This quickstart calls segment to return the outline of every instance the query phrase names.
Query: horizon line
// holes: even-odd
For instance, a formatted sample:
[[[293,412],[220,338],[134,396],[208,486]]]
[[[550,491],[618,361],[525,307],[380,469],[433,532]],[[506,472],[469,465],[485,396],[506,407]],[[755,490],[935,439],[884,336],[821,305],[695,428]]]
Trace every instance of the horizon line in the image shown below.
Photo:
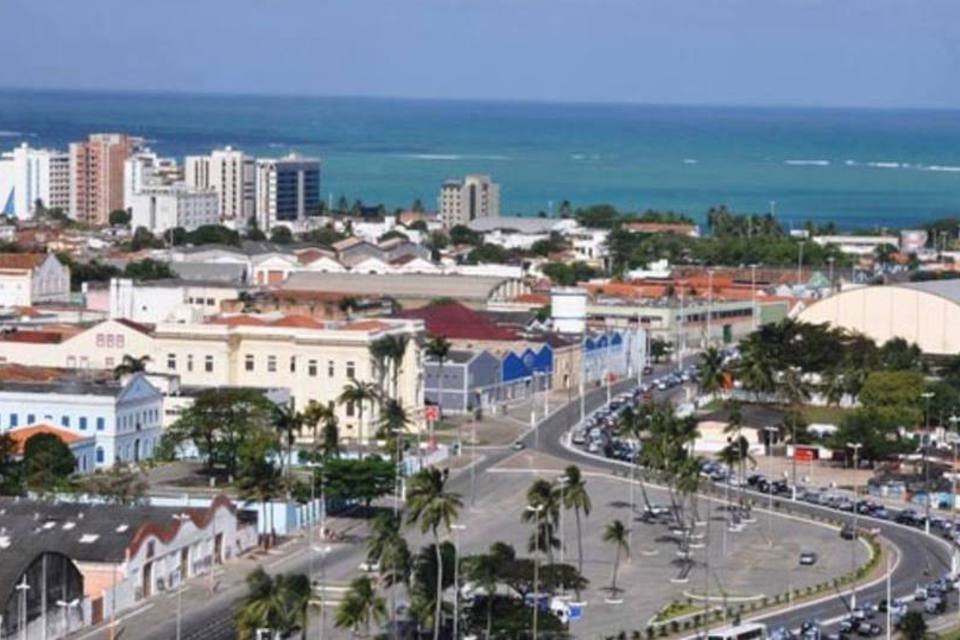
[[[848,110],[954,112],[960,111],[960,106],[861,105],[841,104],[834,105],[781,102],[755,103],[689,102],[683,101],[673,102],[618,100],[567,100],[547,98],[443,97],[433,96],[410,96],[379,94],[333,94],[294,92],[260,93],[249,91],[182,89],[159,88],[153,89],[94,87],[45,87],[0,85],[0,93],[28,93],[49,94],[64,93],[142,96],[223,97],[241,97],[271,99],[291,99],[359,100],[449,103],[484,103],[508,105],[546,105],[582,107],[596,106],[603,107],[688,108],[798,110]]]

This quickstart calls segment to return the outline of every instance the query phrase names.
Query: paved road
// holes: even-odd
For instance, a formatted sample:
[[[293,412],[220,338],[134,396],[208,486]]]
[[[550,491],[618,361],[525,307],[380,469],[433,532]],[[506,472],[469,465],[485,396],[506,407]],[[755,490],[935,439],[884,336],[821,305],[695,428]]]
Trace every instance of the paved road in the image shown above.
[[[939,577],[951,569],[951,552],[949,544],[918,529],[860,515],[859,519],[863,526],[879,528],[883,536],[899,549],[901,556],[892,574],[891,591],[894,598],[912,595],[917,585]],[[613,473],[623,474],[629,465],[617,461],[604,459],[567,448],[560,439],[579,418],[579,408],[568,406],[542,423],[536,438],[530,433],[525,438],[525,442],[547,454],[574,462],[590,461],[592,465],[601,467]],[[758,615],[755,619],[764,621],[771,628],[783,626],[793,629],[808,619],[829,620],[848,613],[849,594],[838,594],[823,601],[799,607],[788,612]],[[838,518],[838,511],[802,502],[794,503],[788,500],[778,500],[791,513],[803,515],[828,515],[833,518]],[[886,583],[857,591],[857,602],[876,602],[886,597]],[[599,406],[606,398],[605,394],[595,394],[588,397],[587,408]],[[765,506],[768,496],[750,491],[760,506]],[[675,389],[659,396],[663,398],[676,393]],[[621,388],[628,388],[630,383],[622,383]]]

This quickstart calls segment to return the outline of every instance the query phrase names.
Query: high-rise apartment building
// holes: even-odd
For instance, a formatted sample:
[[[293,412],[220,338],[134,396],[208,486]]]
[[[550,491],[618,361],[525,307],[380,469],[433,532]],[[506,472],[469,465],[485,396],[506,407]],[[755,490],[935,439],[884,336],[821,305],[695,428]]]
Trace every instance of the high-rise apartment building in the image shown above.
[[[134,153],[124,161],[124,207],[129,209],[133,197],[145,189],[156,187],[170,186],[182,182],[182,173],[174,158],[161,157],[149,149],[143,149]]]
[[[256,167],[257,220],[261,229],[267,231],[277,222],[287,221],[294,222],[316,213],[320,204],[320,160],[313,158],[306,158],[294,154],[280,159],[258,159]]]
[[[471,221],[480,218],[500,217],[500,196],[499,185],[491,180],[489,175],[470,174],[461,180],[447,180],[441,185],[440,204],[441,221],[446,228],[466,224]]]
[[[255,202],[256,174],[254,158],[229,146],[222,149],[213,150],[210,155],[185,157],[184,179],[188,185],[198,189],[212,189],[219,195],[220,221],[240,226],[244,226],[255,213]]]
[[[2,176],[0,176],[0,212],[21,219],[29,219],[33,217],[38,204],[46,208],[59,208],[67,211],[69,204],[69,155],[65,152],[46,149],[34,149],[23,143],[11,152],[4,153],[0,159]]]
[[[106,225],[110,211],[124,208],[124,161],[143,144],[142,139],[123,134],[107,133],[90,135],[87,141],[70,144],[70,214],[79,221],[94,225]]]

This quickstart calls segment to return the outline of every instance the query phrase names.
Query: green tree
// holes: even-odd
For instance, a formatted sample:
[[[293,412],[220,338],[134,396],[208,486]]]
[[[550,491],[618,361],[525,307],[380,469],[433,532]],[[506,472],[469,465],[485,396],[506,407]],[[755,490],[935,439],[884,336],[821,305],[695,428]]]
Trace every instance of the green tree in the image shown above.
[[[23,461],[24,479],[27,488],[41,494],[53,492],[65,487],[76,466],[76,461],[68,445],[54,434],[40,432],[27,439],[24,445]]]
[[[437,404],[442,418],[443,406],[443,395],[444,391],[443,382],[443,368],[452,348],[451,344],[445,336],[439,335],[430,337],[426,345],[425,350],[427,356],[437,361],[438,367],[438,372],[437,376],[439,387]]]
[[[273,406],[272,424],[282,446],[287,451],[282,459],[282,473],[285,479],[289,482],[290,471],[292,464],[292,450],[297,438],[302,432],[305,420],[304,414],[295,409],[293,398],[289,402]]]
[[[269,238],[271,243],[282,245],[291,244],[294,240],[293,234],[290,229],[290,228],[284,225],[277,225],[271,229]]]
[[[918,424],[922,418],[921,394],[925,391],[925,381],[922,373],[915,371],[872,371],[867,376],[859,396],[860,403],[864,408],[871,409],[888,416],[891,421],[898,422],[903,426],[912,426]]]
[[[368,506],[375,500],[392,492],[396,475],[396,464],[392,461],[372,456],[364,459],[332,458],[323,459],[322,470],[328,499],[345,501],[343,502],[356,501]]]
[[[147,363],[150,361],[150,355],[145,355],[138,357],[128,354],[124,354],[120,363],[114,367],[113,374],[115,379],[119,379],[125,376],[145,371]]]
[[[127,226],[131,220],[131,214],[127,211],[123,209],[117,209],[110,212],[108,217],[108,221],[111,226]]]
[[[658,363],[662,361],[670,352],[670,346],[668,342],[661,338],[651,338],[650,343],[650,356],[653,362]]]
[[[577,210],[575,215],[576,219],[582,226],[594,228],[612,228],[620,215],[616,208],[608,204],[591,205],[586,208]]]
[[[100,497],[109,503],[129,506],[141,503],[149,486],[144,474],[138,471],[131,471],[119,465],[115,465],[109,469],[86,476],[79,482],[83,491]]]
[[[478,247],[483,243],[483,235],[470,229],[464,225],[454,225],[449,231],[449,240],[452,245],[470,245]]]
[[[902,618],[900,624],[900,630],[905,640],[925,640],[928,630],[926,621],[923,615],[920,611],[909,611]]]
[[[234,246],[239,246],[241,241],[239,232],[228,228],[222,225],[204,225],[186,234],[185,241],[196,246],[212,244],[222,244]]]
[[[151,248],[163,248],[163,242],[155,237],[149,230],[142,226],[136,228],[131,239],[130,246],[131,251],[135,252]]]
[[[619,590],[617,583],[621,554],[622,552],[629,560],[630,554],[630,548],[628,542],[629,531],[622,521],[616,519],[606,526],[603,533],[603,541],[615,547],[615,555],[610,588],[611,594],[616,594]]]
[[[353,580],[335,612],[335,627],[343,629],[350,629],[355,636],[363,628],[362,637],[369,637],[371,623],[381,623],[386,617],[386,604],[384,598],[378,594],[371,578],[367,576],[362,576]]]
[[[248,593],[235,616],[235,625],[239,640],[255,640],[259,629],[268,629],[286,637],[298,631],[302,639],[306,638],[308,619],[308,611],[311,589],[308,577],[303,574],[281,574],[273,578],[265,572],[261,566],[246,576]]]
[[[255,437],[250,437],[245,440],[241,448],[238,465],[237,489],[241,497],[246,500],[259,502],[261,506],[261,515],[264,519],[264,529],[269,529],[269,535],[260,537],[267,547],[273,545],[276,540],[275,524],[273,520],[273,509],[269,503],[279,495],[283,480],[281,472],[271,460],[279,451],[276,440],[270,432],[262,431]]]
[[[563,484],[562,497],[564,509],[574,510],[577,531],[578,560],[577,570],[581,575],[583,571],[583,557],[581,513],[585,516],[589,516],[592,506],[591,500],[586,487],[586,481],[579,467],[575,465],[568,465],[561,479]],[[576,599],[580,600],[580,595],[578,590]]]
[[[364,433],[364,410],[366,405],[377,400],[377,390],[373,384],[355,379],[351,379],[343,388],[338,398],[338,402],[342,405],[351,405],[356,408],[358,419],[358,441],[362,443],[365,442],[365,436],[370,435]]]
[[[447,473],[431,466],[418,472],[409,480],[407,524],[419,524],[421,533],[432,532],[436,552],[437,572],[436,599],[434,617],[434,640],[439,640],[442,597],[442,581],[443,561],[440,550],[439,528],[443,527],[449,532],[453,523],[458,517],[463,502],[458,494],[446,491]]]
[[[125,277],[140,281],[146,281],[175,278],[176,274],[167,263],[148,258],[128,263],[125,268],[123,274]]]
[[[909,343],[905,339],[897,337],[887,341],[879,348],[878,357],[883,368],[896,371],[905,371],[914,370],[919,371],[923,370],[922,352],[916,343]]]
[[[20,495],[23,490],[23,470],[21,461],[17,459],[17,444],[8,432],[0,433],[0,495]]]
[[[722,390],[724,386],[726,373],[724,365],[724,356],[716,347],[710,346],[703,352],[700,355],[698,367],[699,373],[699,382],[700,392],[709,394],[711,399],[715,399],[718,392]]]
[[[177,420],[167,431],[167,436],[172,444],[177,445],[192,441],[210,471],[221,464],[230,476],[236,475],[240,449],[247,440],[271,431],[272,418],[275,406],[258,390],[225,387],[214,389],[205,389],[196,396],[193,404],[182,412]]]

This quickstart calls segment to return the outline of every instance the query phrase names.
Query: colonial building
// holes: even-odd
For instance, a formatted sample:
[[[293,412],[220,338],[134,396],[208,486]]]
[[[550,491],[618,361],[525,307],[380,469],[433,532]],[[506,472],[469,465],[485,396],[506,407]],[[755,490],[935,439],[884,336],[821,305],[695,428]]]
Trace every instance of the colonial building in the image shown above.
[[[36,303],[49,302],[67,302],[70,296],[70,270],[60,262],[53,253],[15,254],[0,254],[0,306],[30,306]]]

